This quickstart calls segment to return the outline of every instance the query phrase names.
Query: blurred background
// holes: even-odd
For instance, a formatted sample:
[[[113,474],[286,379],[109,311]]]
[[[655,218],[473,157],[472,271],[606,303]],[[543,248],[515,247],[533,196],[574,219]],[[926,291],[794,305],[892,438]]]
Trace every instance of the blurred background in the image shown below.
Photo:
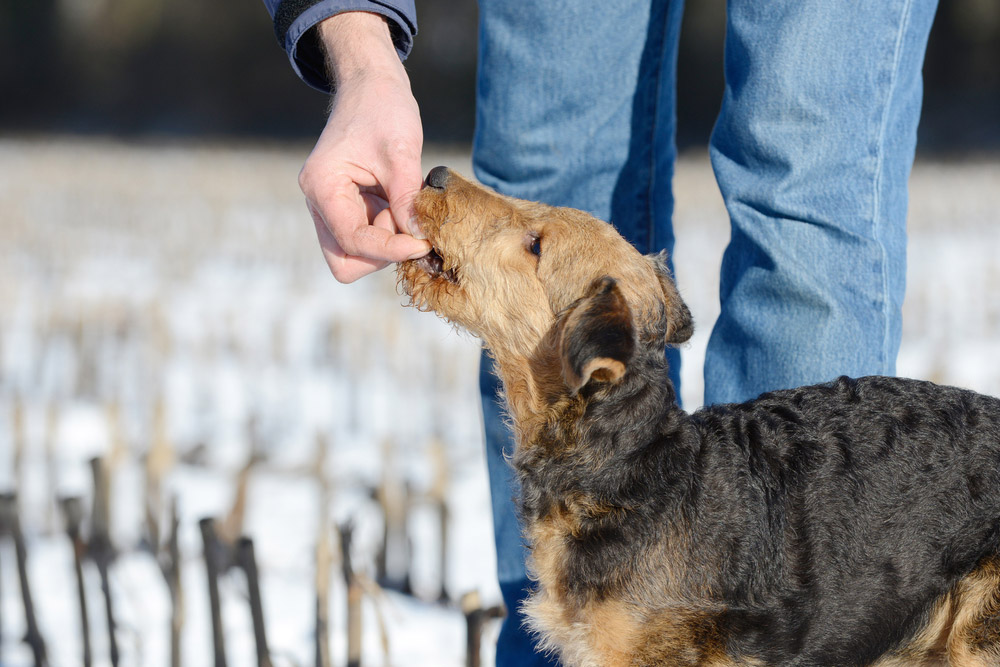
[[[0,128],[6,131],[94,133],[134,137],[165,136],[309,139],[322,127],[326,98],[300,84],[277,50],[269,18],[259,2],[208,3],[191,0],[7,0],[0,9],[0,79],[6,92],[0,110]],[[920,136],[920,150],[947,153],[1000,148],[1000,5],[994,0],[942,0],[929,44],[925,70],[926,97]],[[472,129],[477,10],[472,0],[418,0],[419,36],[408,66],[425,124],[425,135],[430,142],[468,142]],[[718,109],[722,85],[722,48],[725,8],[723,0],[703,0],[686,6],[680,49],[679,84],[679,144],[691,148],[704,145]]]
[[[55,665],[245,665],[491,665],[498,604],[476,381],[479,344],[430,316],[403,307],[390,270],[345,287],[329,277],[295,178],[325,120],[328,99],[294,77],[262,3],[146,0],[7,0],[0,13],[0,666]],[[911,181],[909,269],[899,373],[1000,395],[1000,14],[997,0],[942,0],[928,50],[918,156]],[[718,265],[730,232],[705,149],[722,93],[723,0],[688,2],[680,52],[676,229],[677,281],[698,322],[697,336],[683,349],[682,396],[689,409],[701,404],[703,351],[717,311]],[[418,0],[420,31],[408,66],[425,125],[425,169],[445,163],[468,175],[476,49],[476,4],[470,0]]]

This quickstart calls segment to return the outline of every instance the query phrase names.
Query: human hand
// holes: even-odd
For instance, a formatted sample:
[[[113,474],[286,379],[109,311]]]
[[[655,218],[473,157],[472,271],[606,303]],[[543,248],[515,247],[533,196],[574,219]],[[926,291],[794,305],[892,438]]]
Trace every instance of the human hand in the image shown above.
[[[430,248],[413,219],[413,201],[422,184],[421,156],[422,130],[417,104],[411,93],[408,77],[394,49],[385,19],[375,13],[347,12],[323,21],[318,27],[321,40],[326,48],[335,88],[330,114],[325,127],[299,175],[299,184],[306,197],[325,259],[336,280],[346,284],[393,263],[426,255]]]

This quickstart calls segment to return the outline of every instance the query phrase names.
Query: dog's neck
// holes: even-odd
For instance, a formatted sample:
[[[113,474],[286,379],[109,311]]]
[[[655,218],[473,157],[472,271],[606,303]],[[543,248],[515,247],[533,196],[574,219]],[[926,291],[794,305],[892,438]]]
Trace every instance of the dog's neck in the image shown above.
[[[563,378],[556,346],[548,339],[528,358],[496,354],[496,368],[504,388],[504,396],[515,433],[514,463],[522,483],[522,509],[528,522],[554,510],[552,504],[560,502],[549,492],[575,493],[573,487],[587,488],[590,492],[605,486],[614,487],[614,475],[624,474],[625,467],[616,465],[652,447],[663,449],[664,441],[684,441],[675,454],[697,448],[691,438],[690,417],[677,406],[675,390],[669,379],[667,363],[661,351],[645,350],[620,381],[614,384],[594,382],[575,394],[568,389]],[[590,478],[606,480],[595,486]]]
[[[592,383],[573,396],[562,379],[555,350],[541,348],[532,359],[515,363],[509,358],[497,364],[517,438],[513,459],[520,486],[518,506],[532,550],[531,570],[541,585],[553,595],[578,597],[583,601],[622,585],[623,580],[606,578],[605,572],[632,572],[634,554],[659,549],[668,533],[677,536],[686,530],[680,508],[691,490],[699,443],[690,417],[677,406],[663,351],[645,350],[617,384]],[[667,570],[635,575],[676,579],[687,576],[674,564]],[[649,563],[686,562],[681,554],[647,559]],[[630,530],[621,530],[623,522],[630,524]],[[682,539],[672,543],[687,544],[690,540]],[[608,566],[611,561],[622,561],[615,567]]]
[[[503,385],[503,397],[514,428],[515,440],[518,444],[535,442],[550,424],[559,422],[578,400],[571,396],[563,379],[557,350],[551,338],[547,337],[531,354],[517,354],[507,350],[490,349],[495,361],[496,371]]]

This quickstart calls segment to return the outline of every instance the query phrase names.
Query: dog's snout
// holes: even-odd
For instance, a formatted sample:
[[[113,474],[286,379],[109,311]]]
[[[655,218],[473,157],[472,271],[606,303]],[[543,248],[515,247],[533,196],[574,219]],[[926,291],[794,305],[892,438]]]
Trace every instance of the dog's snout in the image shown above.
[[[450,172],[448,168],[443,166],[439,166],[430,170],[425,180],[425,184],[429,187],[437,189],[445,189],[449,178]]]

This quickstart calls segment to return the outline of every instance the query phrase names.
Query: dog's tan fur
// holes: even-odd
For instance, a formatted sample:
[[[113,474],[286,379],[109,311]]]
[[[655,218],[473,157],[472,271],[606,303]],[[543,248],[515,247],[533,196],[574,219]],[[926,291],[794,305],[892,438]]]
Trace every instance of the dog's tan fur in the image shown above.
[[[417,212],[424,230],[445,259],[443,269],[458,271],[458,284],[426,274],[413,264],[401,265],[400,277],[415,306],[432,311],[483,339],[495,360],[518,443],[536,443],[539,429],[551,421],[575,422],[580,404],[573,400],[559,352],[561,333],[576,314],[570,311],[561,327],[553,326],[596,276],[611,273],[621,278],[622,292],[642,331],[651,336],[666,316],[665,309],[686,309],[671,282],[662,280],[653,263],[626,244],[612,227],[576,209],[559,208],[503,197],[452,175],[446,196],[437,196],[428,188],[416,201]],[[584,498],[569,502],[565,511],[531,528],[532,569],[542,591],[526,609],[535,629],[546,638],[546,647],[558,650],[568,664],[591,665],[657,664],[639,659],[634,649],[647,641],[652,627],[662,638],[671,634],[686,638],[699,623],[667,613],[656,619],[645,618],[640,605],[618,601],[588,604],[578,609],[566,598],[562,566],[564,537],[576,530],[578,516],[615,510],[589,506]],[[677,577],[669,572],[684,565],[674,556],[662,553],[652,575],[666,585]],[[618,360],[593,360],[583,372],[586,377],[596,373],[612,376],[623,371]],[[538,237],[546,254],[546,271],[541,271],[529,245]],[[576,377],[570,383],[583,384],[585,377]]]
[[[433,311],[483,339],[496,361],[519,442],[531,442],[530,431],[540,420],[561,412],[568,397],[558,358],[557,341],[552,334],[556,316],[582,295],[597,275],[616,275],[632,315],[640,321],[640,330],[653,331],[667,308],[685,308],[671,282],[663,283],[653,264],[626,242],[610,226],[579,210],[546,206],[498,195],[453,175],[445,198],[426,189],[416,201],[417,213],[425,232],[442,252],[445,270],[456,270],[460,285],[429,276],[410,262],[401,266],[401,277],[415,307]],[[543,272],[528,246],[535,237],[540,238],[548,258]]]
[[[909,643],[877,663],[876,667],[936,667],[944,665],[959,667],[995,667],[1000,664],[1000,654],[993,648],[1000,633],[1000,562],[992,558],[964,578],[946,595],[939,599],[923,628]]]
[[[419,262],[403,263],[399,270],[400,280],[415,306],[434,312],[480,337],[495,358],[519,448],[538,448],[537,457],[553,457],[574,446],[574,437],[555,438],[545,434],[574,432],[584,406],[576,392],[592,377],[612,382],[626,370],[618,358],[596,357],[580,368],[569,367],[561,354],[564,332],[571,330],[582,309],[572,308],[604,276],[612,276],[640,341],[684,341],[690,334],[690,317],[672,282],[650,257],[640,254],[609,225],[583,212],[502,197],[451,173],[446,189],[428,187],[417,197],[416,208],[423,229],[444,260],[443,271],[429,271]],[[567,545],[580,534],[582,523],[623,510],[580,496],[563,498],[557,510],[526,528],[532,549],[530,566],[540,590],[525,608],[545,647],[556,650],[566,664],[586,666],[666,665],[715,667],[762,664],[751,658],[729,656],[711,604],[712,593],[691,569],[686,558],[692,538],[681,519],[673,523],[670,535],[646,553],[637,553],[610,596],[575,594],[567,577]],[[902,646],[877,661],[877,667],[931,666],[983,667],[1000,665],[1000,655],[994,653],[1000,634],[1000,562],[988,559],[939,599],[919,630]],[[544,262],[532,250],[539,241]],[[591,458],[595,470],[604,462]]]

